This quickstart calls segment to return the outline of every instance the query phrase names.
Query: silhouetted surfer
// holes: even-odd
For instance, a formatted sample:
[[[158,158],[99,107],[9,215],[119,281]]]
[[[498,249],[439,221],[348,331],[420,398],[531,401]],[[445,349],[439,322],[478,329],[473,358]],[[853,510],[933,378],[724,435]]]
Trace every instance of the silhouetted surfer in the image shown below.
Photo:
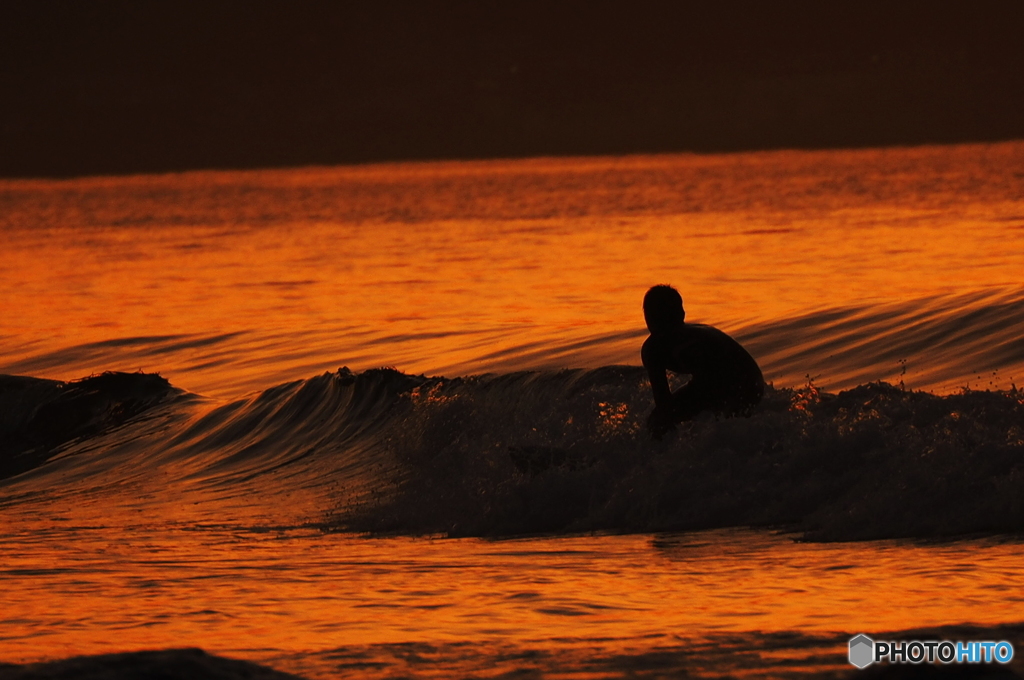
[[[764,388],[763,378],[757,363],[741,345],[725,333],[708,325],[685,323],[682,298],[674,288],[666,285],[653,286],[646,294],[643,303],[645,319],[651,335],[643,344],[641,352],[643,363],[648,372],[656,406],[648,420],[648,426],[654,437],[659,438],[677,423],[691,419],[701,412],[707,411],[726,416],[746,414],[761,400]],[[666,371],[691,375],[691,381],[674,393],[670,390]]]

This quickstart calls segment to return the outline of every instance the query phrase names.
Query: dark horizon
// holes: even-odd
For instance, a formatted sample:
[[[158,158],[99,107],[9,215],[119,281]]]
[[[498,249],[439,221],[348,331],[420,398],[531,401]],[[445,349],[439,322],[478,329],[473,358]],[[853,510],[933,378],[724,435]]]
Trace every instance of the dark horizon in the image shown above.
[[[88,3],[38,2],[5,7],[0,24],[0,81],[6,101],[0,112],[0,177],[51,177],[224,168],[278,167],[417,160],[864,147],[1024,139],[1024,3],[994,0],[980,3],[889,3],[729,2],[711,7],[696,3],[554,2],[215,3],[102,0]]]

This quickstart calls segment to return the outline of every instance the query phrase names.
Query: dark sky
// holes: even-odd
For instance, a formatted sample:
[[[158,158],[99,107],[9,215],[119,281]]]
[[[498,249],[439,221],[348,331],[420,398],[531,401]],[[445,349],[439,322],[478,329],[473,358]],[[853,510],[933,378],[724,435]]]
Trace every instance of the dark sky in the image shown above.
[[[627,2],[551,0],[367,2],[91,0],[68,2],[13,0],[0,9],[0,176],[58,176],[218,167],[229,168],[347,163],[385,160],[865,146],[1024,138],[1024,1],[939,2],[815,0],[811,2]]]

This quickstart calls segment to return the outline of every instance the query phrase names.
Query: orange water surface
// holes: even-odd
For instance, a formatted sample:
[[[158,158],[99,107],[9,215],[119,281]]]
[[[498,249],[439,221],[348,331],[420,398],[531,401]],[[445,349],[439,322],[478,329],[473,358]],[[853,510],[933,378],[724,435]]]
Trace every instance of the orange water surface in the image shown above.
[[[123,429],[75,443],[36,469],[4,483],[0,507],[0,661],[16,663],[136,649],[194,646],[313,677],[667,677],[798,677],[849,671],[843,647],[849,636],[948,626],[1002,627],[994,635],[1017,635],[1024,613],[1020,541],[981,539],[931,545],[908,542],[806,544],[766,532],[716,531],[666,536],[562,536],[503,541],[377,538],[319,531],[311,493],[289,486],[291,441],[245,439],[260,398],[225,405],[226,400],[347,365],[356,371],[379,366],[446,375],[639,363],[642,294],[652,283],[674,283],[685,296],[688,320],[712,323],[738,336],[776,385],[816,384],[839,389],[882,378],[941,392],[966,386],[1005,387],[1024,378],[1024,141],[942,147],[411,164],[76,179],[0,181],[0,372],[69,379],[108,370],[159,372],[177,386],[212,399],[177,395],[187,407],[154,409]],[[220,484],[215,467],[232,468],[236,486],[209,503],[185,490]],[[350,464],[339,436],[309,444],[340,471]],[[206,459],[175,437],[187,422]],[[378,464],[369,448],[357,451],[368,469]]]
[[[754,648],[758,634],[804,635],[824,658],[816,662],[833,670],[845,667],[842,645],[851,636],[956,624],[992,626],[1020,619],[1024,609],[1024,576],[1019,568],[1020,544],[980,541],[928,546],[893,542],[839,545],[794,544],[788,538],[743,531],[718,531],[676,536],[603,536],[503,541],[404,539],[369,540],[350,536],[203,527],[189,528],[139,524],[122,533],[98,527],[53,528],[42,550],[40,536],[4,535],[4,661],[22,661],[149,648],[197,646],[216,653],[254,660],[315,677],[389,677],[400,670],[430,677],[477,674],[487,677],[533,668],[555,677],[611,677],[587,672],[584,658],[669,654],[680,667],[695,671],[690,656],[707,657],[707,646],[722,645],[722,655],[702,659],[709,677],[734,668],[726,648],[745,639]],[[759,650],[759,676],[772,677],[801,654],[798,644],[782,639]],[[426,658],[418,665],[402,655],[419,644]]]
[[[667,281],[681,288],[691,320],[713,323],[741,336],[776,384],[801,384],[808,375],[833,388],[905,374],[913,387],[943,390],[973,381],[1007,388],[1024,365],[1018,322],[1024,303],[1024,142],[900,149],[411,164],[41,181],[0,181],[0,229],[5,241],[0,283],[4,290],[0,371],[68,379],[109,369],[158,371],[186,389],[224,398],[346,365],[356,370],[389,364],[407,372],[449,374],[638,362],[637,349],[644,331],[638,302],[649,285]],[[939,347],[976,310],[993,313],[1000,322],[969,330],[949,347]],[[906,337],[902,331],[931,323],[935,329]]]

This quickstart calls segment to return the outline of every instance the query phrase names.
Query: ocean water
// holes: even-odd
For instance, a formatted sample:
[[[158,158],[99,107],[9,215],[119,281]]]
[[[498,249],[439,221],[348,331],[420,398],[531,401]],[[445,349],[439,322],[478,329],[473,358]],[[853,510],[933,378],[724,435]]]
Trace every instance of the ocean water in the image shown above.
[[[191,647],[308,677],[846,677],[845,643],[853,635],[1023,640],[1024,520],[1024,289],[1024,142],[868,150],[441,163],[0,182],[2,316],[0,336],[0,662],[26,664],[76,656]],[[683,293],[688,319],[721,326],[751,350],[772,386],[750,419],[700,418],[658,442],[642,426],[652,406],[638,352],[645,335],[639,301],[654,283],[672,283]]]

